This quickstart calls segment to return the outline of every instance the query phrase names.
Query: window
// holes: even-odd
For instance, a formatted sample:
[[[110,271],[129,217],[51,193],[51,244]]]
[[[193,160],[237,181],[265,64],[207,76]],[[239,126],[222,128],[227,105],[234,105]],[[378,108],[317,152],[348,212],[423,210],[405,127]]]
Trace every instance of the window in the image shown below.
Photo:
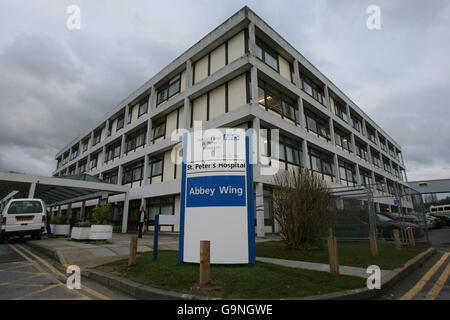
[[[389,160],[385,159],[384,158],[383,156],[383,167],[386,172],[391,173],[391,169],[392,171]]]
[[[75,171],[76,167],[74,166],[73,166],[69,168],[68,175],[75,175]]]
[[[141,101],[139,105],[138,116],[139,117],[146,113],[147,113],[148,109],[148,97]]]
[[[366,147],[359,143],[355,143],[356,155],[363,160],[368,161],[369,161],[367,149]]]
[[[93,146],[94,146],[100,142],[101,138],[101,130],[96,130],[98,131],[94,132],[93,142]]]
[[[98,153],[94,155],[91,155],[91,157],[89,165],[89,169],[92,169],[97,168]]]
[[[103,174],[103,180],[108,183],[113,184],[117,184],[118,182],[118,170],[114,170]]]
[[[353,186],[357,183],[356,178],[356,174],[354,165],[348,164],[349,163],[339,161],[339,163],[340,183],[349,186]]]
[[[126,145],[125,152],[127,153],[131,151],[133,151],[142,146],[145,145],[145,139],[147,131],[147,127],[146,126],[132,133],[126,137]]]
[[[363,185],[369,188],[372,184],[372,177],[370,173],[365,171],[361,171],[360,173],[362,182]]]
[[[157,92],[157,105],[158,105],[166,101],[173,96],[179,93],[181,88],[181,73],[171,79],[165,84],[160,87]]]
[[[349,134],[343,132],[336,128],[335,129],[335,144],[348,151],[351,152],[352,150],[351,138]]]
[[[357,117],[351,116],[352,123],[352,127],[359,132],[361,132],[360,124],[359,123],[359,119],[355,118]]]
[[[269,85],[264,82],[260,80],[258,84],[258,99],[259,105],[267,110],[270,110],[277,113],[281,115],[282,118],[286,118],[298,124],[299,124],[299,114],[297,104],[294,100],[290,98],[283,95],[280,91],[276,90]]]
[[[336,100],[334,103],[335,113],[338,117],[347,122],[348,122],[348,117],[347,115],[346,108],[336,103]]]
[[[43,209],[40,201],[33,201],[29,200],[31,201],[15,201],[11,203],[8,209],[8,214],[35,214],[39,212],[43,212],[44,210]]]
[[[158,177],[161,176],[161,182],[162,180],[163,168],[164,162],[164,158],[163,154],[149,158],[149,173],[148,177],[150,178],[150,183],[152,183],[152,178]]]
[[[381,168],[381,161],[379,153],[375,152],[372,151],[372,163],[377,167]]]
[[[310,148],[309,156],[310,158],[311,170],[315,172],[320,174],[322,177],[322,179],[328,178],[332,181],[334,181],[335,174],[334,173],[334,168],[333,161],[331,157],[325,154],[314,149]]]
[[[367,127],[367,133],[369,138],[372,142],[376,144],[377,143],[376,139],[375,132],[374,130]]]
[[[256,56],[270,67],[276,71],[278,72],[279,71],[278,60],[278,54],[268,46],[264,43],[257,39],[256,44]]]
[[[103,162],[107,162],[114,159],[118,157],[120,157],[121,147],[121,143],[119,140],[119,142],[109,146],[106,148],[105,161]]]
[[[318,116],[310,111],[305,109],[306,123],[307,130],[310,132],[316,133],[318,137],[322,137],[329,141],[331,140],[328,121]]]
[[[117,131],[123,128],[124,126],[124,114],[123,114],[117,118],[117,122],[116,131]]]
[[[165,118],[162,119],[158,121],[155,121],[155,123],[152,129],[152,141],[154,144],[155,140],[156,140],[162,137],[165,137]]]
[[[84,162],[80,162],[78,168],[78,173],[81,174],[87,171],[86,170],[87,161],[82,161]]]
[[[165,196],[163,197],[156,197],[148,199],[146,205],[149,211],[149,218],[150,220],[154,220],[156,214],[163,215],[174,215],[175,213],[174,208],[175,210],[175,196]]]
[[[128,166],[124,167],[123,172],[122,184],[130,184],[131,182],[131,187],[137,186],[141,186],[142,185],[143,175],[144,161],[140,161],[138,162]]]
[[[302,89],[316,100],[322,104],[324,104],[324,91],[322,87],[314,83],[311,79],[306,76],[302,74],[300,74]]]
[[[303,155],[301,147],[301,142],[293,140],[282,135],[280,135],[278,144],[279,148],[279,159],[277,159],[280,164],[280,169],[289,170],[289,165],[298,166],[304,167],[303,160]],[[272,149],[272,143],[270,139],[270,133],[268,130],[269,137],[268,141],[269,147],[268,145],[269,151],[268,149],[266,153],[270,152],[270,154],[273,158]]]
[[[78,147],[76,147],[72,149],[72,153],[70,157],[70,161],[71,160],[75,159],[78,155]]]

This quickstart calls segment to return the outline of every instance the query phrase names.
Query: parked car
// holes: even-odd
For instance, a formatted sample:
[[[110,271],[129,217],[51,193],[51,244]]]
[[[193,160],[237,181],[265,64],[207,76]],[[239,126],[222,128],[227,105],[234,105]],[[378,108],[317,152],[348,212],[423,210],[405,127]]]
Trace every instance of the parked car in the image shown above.
[[[431,216],[436,218],[439,222],[441,226],[450,226],[450,216],[446,215],[431,214]]]
[[[437,218],[432,216],[428,213],[425,215],[427,228],[430,229],[441,228],[442,224],[441,220]]]
[[[22,237],[26,235],[30,235],[35,239],[40,239],[45,227],[46,211],[45,205],[43,201],[39,199],[11,199],[5,207],[2,213],[0,221],[0,243],[13,236],[18,236]]]
[[[419,220],[417,216],[412,214],[403,214],[387,212],[380,212],[379,214],[386,216],[391,219],[397,221],[402,221],[415,224],[419,224]]]
[[[386,215],[377,213],[377,229],[380,234],[385,238],[393,238],[393,230],[398,229],[400,232],[400,237],[403,238],[407,233],[407,228],[412,228],[413,232],[415,238],[419,238],[423,237],[424,233],[421,227],[416,224],[403,221],[397,220],[392,219]]]

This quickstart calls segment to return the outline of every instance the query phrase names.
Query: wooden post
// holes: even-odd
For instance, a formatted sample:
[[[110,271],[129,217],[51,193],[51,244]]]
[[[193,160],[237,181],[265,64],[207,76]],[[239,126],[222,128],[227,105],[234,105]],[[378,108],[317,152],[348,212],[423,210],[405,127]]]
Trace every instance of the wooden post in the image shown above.
[[[377,241],[375,232],[371,231],[369,232],[370,246],[372,256],[376,257],[378,256],[378,252]]]
[[[328,249],[329,255],[330,273],[335,274],[339,274],[338,250],[338,249],[336,236],[333,236],[333,232],[331,228],[329,229],[330,235],[328,238]]]
[[[413,230],[411,227],[407,229],[408,237],[409,241],[409,245],[412,247],[415,247],[415,242],[414,237]]]
[[[398,229],[394,229],[393,232],[395,246],[398,251],[401,251],[402,246],[400,238],[399,230]]]
[[[137,249],[138,237],[136,236],[131,236],[130,239],[130,250],[129,254],[128,267],[131,267],[136,265],[136,259]]]
[[[200,285],[202,286],[206,284],[210,281],[210,241],[200,241]]]

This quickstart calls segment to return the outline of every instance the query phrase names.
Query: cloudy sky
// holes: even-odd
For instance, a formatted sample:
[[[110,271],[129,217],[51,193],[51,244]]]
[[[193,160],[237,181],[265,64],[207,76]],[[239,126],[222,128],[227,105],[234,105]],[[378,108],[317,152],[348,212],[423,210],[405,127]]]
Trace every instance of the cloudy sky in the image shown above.
[[[344,92],[393,138],[402,146],[409,180],[450,178],[450,0],[415,1],[409,0],[336,0],[247,1],[227,0],[157,1],[55,0],[51,1],[37,0],[20,1],[0,0],[0,171],[11,170],[40,175],[50,175],[57,165],[53,155],[165,66],[246,4],[296,48]],[[369,30],[365,24],[369,16],[366,12],[367,7],[373,4],[381,8],[381,30]],[[70,30],[65,26],[70,14],[65,13],[70,4],[78,5],[81,11],[81,30]]]

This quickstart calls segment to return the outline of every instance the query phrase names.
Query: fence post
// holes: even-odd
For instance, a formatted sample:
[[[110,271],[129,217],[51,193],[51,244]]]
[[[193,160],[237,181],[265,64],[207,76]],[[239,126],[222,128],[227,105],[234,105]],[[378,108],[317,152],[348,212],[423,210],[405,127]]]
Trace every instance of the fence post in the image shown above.
[[[155,217],[154,236],[153,249],[153,253],[154,261],[156,261],[158,256],[158,244],[159,226],[159,214],[156,214]]]
[[[409,242],[409,244],[411,247],[415,247],[415,242],[414,237],[413,230],[410,226],[407,230]]]
[[[206,284],[211,280],[210,277],[210,241],[200,241],[200,285],[202,286]]]
[[[130,239],[130,249],[128,263],[128,267],[131,267],[136,265],[136,261],[137,247],[138,237],[136,236],[131,236]]]
[[[372,231],[369,232],[370,246],[372,256],[377,257],[378,255],[378,248],[377,244],[376,233]]]
[[[395,246],[398,251],[401,251],[402,246],[400,238],[400,234],[398,229],[394,229],[393,232]]]
[[[338,250],[336,237],[333,235],[333,231],[330,227],[329,230],[330,235],[328,238],[328,249],[329,255],[330,273],[335,274],[339,274],[339,273]]]

